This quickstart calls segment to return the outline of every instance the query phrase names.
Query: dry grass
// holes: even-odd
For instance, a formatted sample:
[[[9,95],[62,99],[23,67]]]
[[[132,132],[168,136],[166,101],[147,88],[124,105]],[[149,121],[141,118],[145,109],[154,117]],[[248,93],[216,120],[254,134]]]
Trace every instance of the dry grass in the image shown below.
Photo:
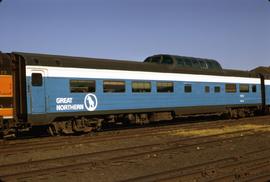
[[[226,126],[220,128],[198,129],[180,129],[172,131],[169,132],[169,135],[180,136],[185,136],[183,137],[192,136],[207,136],[221,134],[239,131],[240,132],[246,130],[252,129],[255,132],[264,132],[269,131],[270,133],[270,125],[249,124],[248,124],[243,124],[245,125]]]

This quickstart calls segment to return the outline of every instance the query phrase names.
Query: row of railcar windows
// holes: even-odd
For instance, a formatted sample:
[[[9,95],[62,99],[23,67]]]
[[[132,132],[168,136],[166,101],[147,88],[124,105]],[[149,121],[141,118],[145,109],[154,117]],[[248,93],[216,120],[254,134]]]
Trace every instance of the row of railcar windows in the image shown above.
[[[235,84],[225,84],[225,92],[228,93],[236,93],[237,91],[237,85]],[[250,91],[250,85],[248,84],[240,84],[239,87],[239,92],[242,93],[249,93]],[[192,91],[192,85],[190,84],[185,84],[184,89],[185,92],[187,93],[191,93]],[[221,91],[221,87],[219,86],[214,86],[214,92],[216,93],[220,93]],[[251,87],[251,91],[254,93],[257,92],[257,89],[256,85],[252,85]],[[210,86],[205,86],[205,93],[210,93]]]
[[[95,92],[96,90],[96,84],[95,80],[70,80],[70,91],[73,93],[80,93]],[[125,86],[125,81],[104,80],[103,83],[103,92],[108,93],[122,93],[126,91]],[[132,92],[135,93],[147,93],[151,92],[151,82],[149,81],[132,81]],[[172,82],[157,82],[157,92],[162,93],[173,93],[174,91],[174,83]],[[225,92],[228,93],[236,93],[237,91],[237,85],[235,84],[225,84]],[[240,83],[239,88],[240,93],[249,93],[250,91],[250,85],[248,84],[241,84]],[[184,92],[187,93],[191,93],[192,91],[192,84],[185,84],[184,87]],[[214,92],[216,93],[220,93],[221,91],[221,87],[219,86],[214,86]],[[251,85],[251,90],[253,93],[257,92],[257,89],[256,85]],[[210,93],[210,86],[205,86],[205,90],[204,88],[205,93]]]
[[[70,91],[73,93],[95,92],[96,87],[95,86],[95,81],[93,80],[70,80]],[[125,82],[123,81],[116,81],[106,80],[104,81],[103,82],[103,92],[108,93],[120,93],[125,92]],[[151,92],[151,82],[145,81],[133,81],[132,84],[132,92],[138,93],[145,92]],[[157,92],[172,92],[174,91],[173,82],[157,82]]]
[[[237,91],[237,89],[236,84],[226,84],[225,87],[225,91],[228,93],[236,93]],[[240,93],[249,93],[250,91],[250,85],[248,84],[241,84],[240,83],[239,88]],[[252,85],[251,87],[251,91],[254,93],[257,92],[257,88],[256,85]]]

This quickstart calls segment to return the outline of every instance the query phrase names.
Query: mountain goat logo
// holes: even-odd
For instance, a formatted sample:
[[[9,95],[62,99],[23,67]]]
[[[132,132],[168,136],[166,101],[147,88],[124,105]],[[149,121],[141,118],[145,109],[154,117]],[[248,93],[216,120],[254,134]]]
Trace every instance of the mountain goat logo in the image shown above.
[[[90,93],[91,94],[87,94],[84,99],[84,103],[85,107],[88,111],[94,111],[96,108],[98,104],[97,98],[94,94]]]

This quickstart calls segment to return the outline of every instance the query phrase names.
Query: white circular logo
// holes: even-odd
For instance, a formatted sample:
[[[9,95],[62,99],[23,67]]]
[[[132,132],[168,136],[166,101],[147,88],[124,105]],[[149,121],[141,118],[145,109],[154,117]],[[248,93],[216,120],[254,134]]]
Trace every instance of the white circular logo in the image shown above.
[[[91,94],[87,94],[84,99],[84,103],[85,107],[88,111],[94,111],[96,108],[98,104],[98,102],[97,98],[94,94],[90,93]]]

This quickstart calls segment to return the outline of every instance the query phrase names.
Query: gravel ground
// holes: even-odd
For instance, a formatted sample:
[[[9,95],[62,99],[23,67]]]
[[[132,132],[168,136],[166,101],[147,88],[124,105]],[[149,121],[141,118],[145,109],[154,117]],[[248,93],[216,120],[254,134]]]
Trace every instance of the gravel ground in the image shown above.
[[[13,152],[6,152],[4,146],[8,143],[2,142],[0,150],[0,178],[4,181],[101,181],[204,181],[210,180],[217,181],[232,181],[243,181],[254,178],[260,181],[265,181],[270,180],[267,176],[270,172],[270,116],[253,119],[247,119],[246,123],[237,124],[237,120],[229,122],[236,122],[232,125],[227,125],[226,122],[220,122],[215,126],[208,127],[209,123],[204,123],[201,128],[196,128],[197,122],[183,129],[180,125],[171,129],[159,131],[161,128],[153,129],[152,135],[144,135],[140,136],[140,129],[125,131],[122,133],[129,134],[138,133],[138,136],[95,142],[95,138],[99,138],[101,136],[92,136],[92,142],[80,142],[80,139],[91,136],[80,136],[66,137],[66,141],[77,140],[71,145],[65,145],[57,147],[43,149],[33,148],[22,152],[14,150]],[[73,156],[67,159],[55,160],[54,159],[66,156]],[[25,143],[38,141],[38,139],[24,141]],[[82,157],[76,157],[80,154],[90,154]],[[53,140],[51,137],[40,140]],[[10,164],[15,164],[13,167],[5,166]],[[18,142],[10,141],[16,146]],[[111,132],[112,139],[116,134]],[[51,158],[49,162],[41,162]],[[255,119],[262,122],[254,122]],[[23,174],[13,175],[19,172]],[[108,133],[106,137],[111,136]],[[121,135],[121,131],[117,135]],[[144,128],[141,130],[148,130]]]

